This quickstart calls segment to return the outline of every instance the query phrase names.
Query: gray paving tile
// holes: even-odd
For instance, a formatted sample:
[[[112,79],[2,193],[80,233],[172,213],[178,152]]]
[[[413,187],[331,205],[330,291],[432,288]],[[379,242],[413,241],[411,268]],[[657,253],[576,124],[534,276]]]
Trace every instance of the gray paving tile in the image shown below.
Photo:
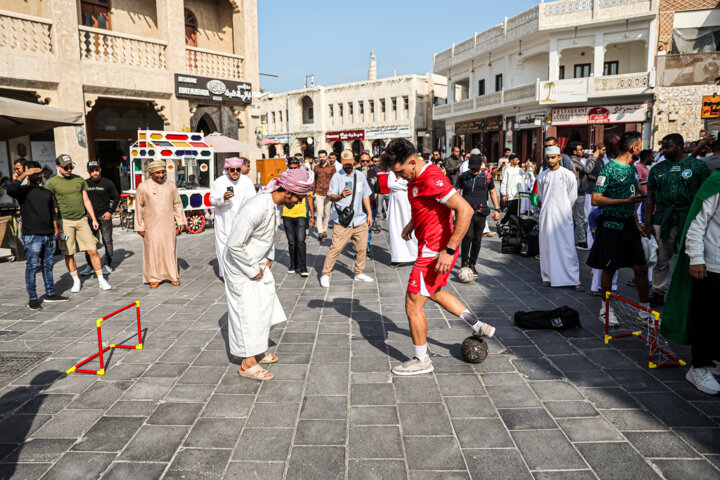
[[[399,428],[396,426],[351,426],[349,431],[348,454],[348,458],[359,458],[363,459],[376,458],[400,458],[403,456],[402,447],[402,442]]]
[[[584,443],[576,444],[576,446],[591,467],[597,474],[601,478],[634,479],[640,478],[647,479],[660,478],[650,466],[645,462],[643,458],[632,449],[627,443],[619,442],[610,442],[608,443]],[[612,462],[607,460],[612,458]]]
[[[347,418],[348,404],[348,396],[307,396],[303,398],[300,414],[300,419],[333,419],[338,420]]]
[[[166,466],[166,463],[156,463],[114,462],[103,476],[103,479],[117,480],[136,479],[152,480],[160,478]]]
[[[195,449],[187,448],[179,451],[175,457],[169,468],[168,473],[176,478],[220,478],[222,470],[217,468],[218,464],[224,466],[227,462],[231,454],[231,450],[207,449]]]
[[[601,418],[567,418],[565,419],[558,419],[557,422],[561,428],[572,442],[620,441],[624,439],[615,428],[608,422]]]
[[[256,401],[259,402],[299,402],[302,398],[305,382],[301,381],[289,381],[275,380],[263,384]]]
[[[581,417],[593,417],[599,415],[598,411],[588,401],[554,401],[550,402],[544,402],[544,404],[547,409],[554,418]]]
[[[550,429],[557,428],[555,421],[541,408],[524,408],[520,409],[499,409],[498,411],[503,421],[509,430],[545,429]]]
[[[79,478],[97,478],[107,467],[116,455],[112,453],[69,452],[62,457],[42,478],[44,480],[61,480]]]
[[[400,460],[349,460],[348,465],[348,480],[402,480],[407,478],[405,468],[404,462]]]
[[[399,414],[404,435],[452,435],[452,429],[447,412],[444,405],[439,403],[402,403],[398,405]]]
[[[488,395],[494,403],[497,408],[509,408],[532,407],[539,407],[540,403],[530,388],[526,385],[504,385],[500,386],[492,386],[486,387]]]
[[[214,394],[210,399],[202,413],[203,417],[239,418],[248,416],[253,399],[251,395]]]
[[[558,380],[560,381],[548,381],[530,382],[531,387],[542,401],[558,401],[579,400],[583,400],[583,397],[578,390],[566,381]]]
[[[643,456],[650,457],[699,458],[699,455],[677,436],[674,432],[624,432],[625,436],[632,445],[634,445]]]
[[[183,375],[182,375],[178,381],[179,384],[210,384],[214,385],[218,383],[224,374],[225,368],[209,367],[204,366],[202,367],[189,367]]]
[[[397,397],[397,402],[441,402],[441,396],[437,384],[432,376],[422,376],[408,377],[403,377],[393,376],[392,380]]]
[[[346,395],[348,392],[348,383],[349,373],[347,364],[313,364],[310,368],[305,393],[309,395]]]
[[[397,411],[397,408],[393,406],[374,406],[372,407],[351,407],[350,412],[350,417],[349,421],[350,425],[395,425],[399,423]]]
[[[289,480],[314,480],[320,478],[339,478],[344,475],[345,467],[345,447],[317,447],[299,446],[293,448],[290,458],[286,479]]]
[[[547,472],[540,471],[532,472],[536,480],[594,480],[597,478],[591,470],[573,470],[569,471],[545,471]]]
[[[14,463],[35,462],[37,463],[54,462],[66,453],[74,443],[74,439],[34,439],[27,441],[13,449],[8,447],[9,454],[5,457],[5,453],[0,454],[0,460],[6,463]]]
[[[163,425],[192,425],[202,409],[203,405],[199,403],[164,403],[159,405],[147,421],[148,424]]]
[[[493,418],[484,418],[480,419],[453,419],[453,424],[458,440],[463,448],[475,448],[479,447],[488,448],[509,448],[514,447],[512,440],[503,424],[499,419]],[[478,432],[482,432],[481,436]],[[479,442],[483,443],[480,446]]]
[[[98,421],[83,437],[72,449],[76,451],[102,451],[106,452],[115,451],[119,451],[128,441],[144,422],[144,418],[132,417],[101,417]]]
[[[409,479],[412,480],[469,480],[470,478],[467,470],[461,471],[429,471],[415,470],[410,472]]]
[[[458,396],[481,395],[485,395],[486,394],[485,390],[476,375],[436,375],[438,384],[443,395],[448,396]]]
[[[662,460],[658,459],[652,461],[660,470],[664,477],[669,480],[682,480],[690,478],[701,479],[720,479],[720,470],[714,468],[712,464],[704,460]]]
[[[464,470],[466,467],[461,451],[454,437],[439,437],[436,436],[432,437],[404,437],[408,466],[410,470]],[[427,454],[432,451],[432,455]]]
[[[466,397],[445,397],[445,401],[452,418],[467,418],[494,417],[498,416],[497,411],[490,401],[489,397],[483,396],[468,396]]]
[[[290,449],[293,432],[293,428],[245,428],[240,436],[237,447],[231,460],[259,461],[263,462],[278,461],[285,462]]]
[[[181,426],[144,425],[130,442],[119,457],[120,460],[135,462],[145,462],[150,461],[169,462],[180,445],[187,432],[189,427]]]
[[[43,474],[52,465],[49,463],[18,463],[16,464],[0,464],[0,478],[15,479],[15,478],[22,479],[35,479],[40,478]]]
[[[636,396],[648,409],[651,412],[667,425],[671,427],[705,427],[714,426],[709,418],[693,408],[690,404],[673,393],[637,393]]]
[[[720,428],[679,428],[674,430],[687,442],[694,448],[701,453],[706,454],[720,454]],[[715,427],[712,425],[708,425],[708,427]]]
[[[395,405],[395,396],[392,384],[351,384],[351,405],[355,406],[360,405]]]
[[[483,479],[492,480],[503,478],[517,480],[533,478],[524,462],[522,457],[518,451],[514,449],[464,449],[463,453],[467,462],[469,471],[473,480],[479,480]]]
[[[233,448],[239,436],[244,424],[244,419],[240,418],[212,418],[202,417],[197,420],[184,443],[184,447],[211,448]]]
[[[559,430],[527,430],[510,432],[523,457],[531,470],[540,469],[579,469],[586,468],[586,464]]]
[[[346,424],[345,420],[300,420],[298,423],[294,441],[294,445],[344,445],[346,442]]]
[[[300,404],[265,403],[263,404],[255,404],[248,420],[247,427],[294,427]]]
[[[229,480],[243,478],[254,479],[258,478],[263,479],[281,479],[285,469],[285,462],[264,463],[244,461],[230,461],[224,478]]]

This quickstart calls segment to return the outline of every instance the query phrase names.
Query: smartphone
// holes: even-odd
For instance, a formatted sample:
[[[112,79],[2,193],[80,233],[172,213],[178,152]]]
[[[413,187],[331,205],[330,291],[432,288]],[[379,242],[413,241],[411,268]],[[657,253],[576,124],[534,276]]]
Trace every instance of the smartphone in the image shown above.
[[[352,186],[353,182],[351,181],[346,181],[345,185],[345,189],[352,190]]]
[[[228,186],[227,188],[227,192],[228,191],[232,193],[234,193],[234,189],[233,186]]]
[[[60,232],[58,236],[61,240],[66,241],[69,239],[68,235],[63,232]]]

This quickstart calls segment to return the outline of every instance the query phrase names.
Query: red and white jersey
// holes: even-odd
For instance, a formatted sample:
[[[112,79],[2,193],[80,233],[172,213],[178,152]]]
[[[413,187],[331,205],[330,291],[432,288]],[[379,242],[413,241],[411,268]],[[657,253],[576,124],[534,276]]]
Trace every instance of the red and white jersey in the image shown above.
[[[453,232],[452,211],[443,204],[456,193],[450,181],[436,165],[428,162],[414,181],[408,184],[408,196],[411,207],[415,235],[418,241],[419,251],[419,257],[433,256],[445,248]]]

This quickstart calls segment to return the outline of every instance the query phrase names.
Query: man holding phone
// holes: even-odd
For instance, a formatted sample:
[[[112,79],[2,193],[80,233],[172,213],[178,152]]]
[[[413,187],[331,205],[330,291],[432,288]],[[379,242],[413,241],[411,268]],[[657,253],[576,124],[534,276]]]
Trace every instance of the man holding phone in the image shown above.
[[[588,257],[587,264],[594,269],[602,269],[601,284],[603,297],[599,318],[602,322],[606,322],[605,296],[611,289],[613,276],[619,268],[630,267],[634,270],[640,305],[649,308],[649,294],[648,267],[641,241],[641,236],[646,236],[637,216],[637,204],[644,200],[643,195],[638,194],[638,174],[631,162],[638,158],[642,149],[642,137],[640,132],[625,132],[620,138],[618,144],[619,156],[601,169],[592,196],[592,205],[602,207],[602,214],[598,222],[595,241]],[[607,324],[614,327],[620,324],[611,308]]]
[[[225,174],[217,178],[211,186],[210,200],[215,209],[215,220],[214,227],[216,243],[216,253],[218,260],[219,277],[224,277],[223,258],[228,238],[235,214],[245,202],[256,194],[253,183],[247,176],[242,174],[246,160],[249,168],[249,160],[237,157],[233,157],[225,159]]]

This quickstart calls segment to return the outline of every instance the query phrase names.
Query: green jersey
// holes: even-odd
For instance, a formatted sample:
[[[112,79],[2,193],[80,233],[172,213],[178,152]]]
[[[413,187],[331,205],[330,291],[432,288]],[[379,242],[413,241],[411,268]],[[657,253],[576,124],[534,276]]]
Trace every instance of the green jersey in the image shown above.
[[[687,209],[691,205],[696,194],[701,185],[710,175],[709,169],[703,161],[688,156],[680,162],[673,162],[666,160],[655,165],[650,169],[647,187],[648,193],[653,193],[656,204],[656,209],[651,222],[656,225],[660,225],[667,209],[674,208]]]
[[[636,168],[632,164],[627,166],[620,163],[615,160],[612,160],[600,170],[593,192],[601,194],[610,199],[625,199],[637,194],[638,188],[638,176]],[[603,217],[611,217],[621,219],[625,219],[635,217],[636,213],[637,203],[606,206],[602,207],[602,213]],[[623,221],[603,220],[603,226],[607,228],[619,229],[623,229],[624,225]]]
[[[58,207],[60,219],[73,220],[78,220],[85,218],[86,212],[83,200],[82,192],[87,190],[87,184],[83,178],[77,175],[73,174],[67,179],[61,175],[57,175],[49,179],[44,187],[55,196]]]

